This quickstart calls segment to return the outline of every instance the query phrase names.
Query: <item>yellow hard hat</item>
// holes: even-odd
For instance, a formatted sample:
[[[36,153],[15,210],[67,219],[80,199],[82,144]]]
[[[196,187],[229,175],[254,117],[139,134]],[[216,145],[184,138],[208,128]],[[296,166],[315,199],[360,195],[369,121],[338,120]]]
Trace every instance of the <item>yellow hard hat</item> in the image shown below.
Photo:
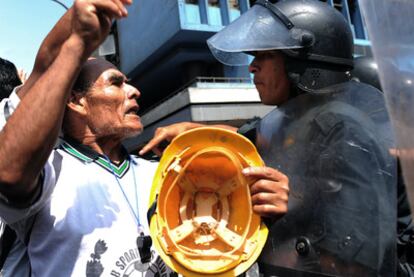
[[[177,272],[185,276],[236,276],[246,271],[257,259],[267,238],[268,230],[257,214],[253,213],[250,192],[250,183],[241,172],[243,168],[250,166],[263,166],[263,162],[252,143],[237,133],[218,128],[204,127],[191,130],[176,137],[164,152],[155,175],[150,196],[150,203],[156,207],[150,215],[150,230],[154,245],[160,256],[168,266]]]

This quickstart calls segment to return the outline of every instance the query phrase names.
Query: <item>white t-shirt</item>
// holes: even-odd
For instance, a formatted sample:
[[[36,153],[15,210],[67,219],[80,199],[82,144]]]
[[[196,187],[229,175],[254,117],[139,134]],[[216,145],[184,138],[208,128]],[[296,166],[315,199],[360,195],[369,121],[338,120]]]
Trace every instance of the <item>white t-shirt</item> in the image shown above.
[[[106,159],[72,142],[63,141],[60,148],[53,151],[45,167],[41,197],[28,209],[13,208],[3,203],[0,206],[0,214],[17,232],[23,240],[29,235],[28,252],[31,263],[33,276],[156,276],[168,276],[172,272],[152,249],[151,263],[141,264],[136,242],[139,233],[135,213],[139,212],[139,220],[145,235],[149,235],[146,213],[149,205],[149,194],[157,163],[148,161],[132,156],[118,166],[111,164],[110,168]]]
[[[7,118],[12,114],[20,102],[20,100],[18,96],[17,95],[17,91],[22,87],[20,86],[19,86],[15,88],[14,89],[8,98],[5,98],[1,100],[0,105],[0,130],[5,126]]]
[[[1,276],[6,277],[12,277],[17,276],[21,277],[26,276],[30,276],[30,264],[27,255],[26,250],[26,246],[19,240],[15,240],[13,245],[8,254],[2,269],[1,272]],[[8,117],[13,113],[20,101],[19,96],[18,98],[17,93],[21,86],[19,86],[14,88],[14,89],[8,98],[4,98],[0,103],[0,131],[5,125]]]

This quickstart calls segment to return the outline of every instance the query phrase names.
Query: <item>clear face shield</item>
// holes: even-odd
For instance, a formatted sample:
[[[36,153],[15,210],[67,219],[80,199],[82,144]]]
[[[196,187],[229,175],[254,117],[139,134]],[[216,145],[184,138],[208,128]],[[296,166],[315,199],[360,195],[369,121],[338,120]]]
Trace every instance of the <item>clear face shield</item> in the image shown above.
[[[303,35],[307,31],[294,27],[288,18],[284,16],[282,12],[269,2],[264,0],[258,0],[254,6],[236,20],[219,32],[210,38],[207,43],[214,56],[221,62],[227,65],[238,66],[249,64],[248,52],[272,50],[294,49],[303,48],[302,43]]]
[[[366,24],[369,36],[371,41],[374,57],[378,65],[378,69],[381,83],[387,103],[387,105],[393,125],[397,142],[397,148],[393,153],[400,159],[408,198],[411,206],[411,211],[414,211],[414,105],[414,34],[412,31],[414,27],[414,2],[410,0],[393,1],[379,0],[359,0],[361,8]]]

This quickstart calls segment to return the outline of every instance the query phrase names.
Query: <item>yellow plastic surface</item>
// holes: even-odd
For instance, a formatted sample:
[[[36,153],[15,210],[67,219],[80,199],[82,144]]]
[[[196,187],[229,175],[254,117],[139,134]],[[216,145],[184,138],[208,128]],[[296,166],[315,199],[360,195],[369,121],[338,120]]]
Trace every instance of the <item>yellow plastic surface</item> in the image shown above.
[[[150,204],[154,201],[158,195],[156,211],[150,222],[150,230],[154,245],[163,260],[172,269],[185,276],[236,276],[247,270],[258,258],[266,240],[268,231],[258,215],[252,212],[249,184],[241,173],[242,168],[249,166],[263,166],[263,162],[252,143],[237,133],[217,128],[205,127],[192,130],[184,133],[174,139],[164,152],[154,179],[150,197]]]

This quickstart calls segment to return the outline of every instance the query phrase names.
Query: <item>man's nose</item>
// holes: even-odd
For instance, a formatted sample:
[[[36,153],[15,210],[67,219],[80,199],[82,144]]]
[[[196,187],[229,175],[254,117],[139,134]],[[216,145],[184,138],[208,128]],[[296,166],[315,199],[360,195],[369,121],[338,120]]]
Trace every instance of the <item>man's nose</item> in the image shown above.
[[[256,58],[254,59],[253,60],[249,66],[248,69],[250,73],[255,74],[257,71],[258,73],[259,68]]]
[[[128,84],[127,87],[128,85],[127,92],[127,97],[130,99],[136,98],[134,99],[136,99],[140,97],[141,95],[140,91],[136,88],[133,86]]]

